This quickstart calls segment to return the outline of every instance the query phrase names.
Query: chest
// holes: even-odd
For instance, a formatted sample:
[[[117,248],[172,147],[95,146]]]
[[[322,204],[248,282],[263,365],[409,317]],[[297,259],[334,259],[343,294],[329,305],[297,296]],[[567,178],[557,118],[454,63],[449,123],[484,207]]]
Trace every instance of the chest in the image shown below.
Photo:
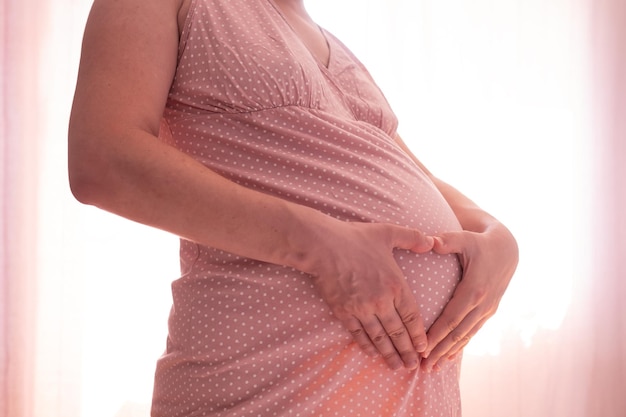
[[[309,16],[302,6],[298,6],[297,1],[295,7],[293,1],[275,0],[267,0],[276,10],[279,15],[283,18],[289,27],[316,60],[326,67],[328,67],[330,58],[330,47],[326,38],[322,30]]]
[[[395,122],[395,118],[386,101],[365,69],[345,48],[330,35],[315,27],[305,26],[296,29],[269,1],[231,0],[193,0],[182,32],[177,72],[170,96],[170,107],[186,107],[185,111],[200,112],[246,112],[286,106],[297,106],[320,110],[344,119],[362,120],[388,131]]]

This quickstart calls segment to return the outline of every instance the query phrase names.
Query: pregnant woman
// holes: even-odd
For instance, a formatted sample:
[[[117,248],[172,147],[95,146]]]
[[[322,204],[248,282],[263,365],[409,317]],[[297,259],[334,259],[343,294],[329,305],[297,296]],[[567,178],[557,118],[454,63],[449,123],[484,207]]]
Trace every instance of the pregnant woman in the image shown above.
[[[454,189],[436,178],[413,156],[396,133],[397,120],[381,92],[360,62],[335,37],[312,22],[300,0],[96,0],[87,25],[69,135],[70,183],[78,200],[181,236],[181,275],[172,285],[173,299],[166,350],[157,363],[152,410],[153,417],[230,416],[460,416],[459,373],[461,350],[496,308],[517,264],[517,247],[506,228]]]

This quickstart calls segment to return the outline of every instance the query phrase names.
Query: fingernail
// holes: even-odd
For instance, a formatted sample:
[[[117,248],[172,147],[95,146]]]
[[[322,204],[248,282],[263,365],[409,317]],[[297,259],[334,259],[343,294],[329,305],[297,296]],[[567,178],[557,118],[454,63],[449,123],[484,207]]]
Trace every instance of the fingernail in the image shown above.
[[[416,351],[419,352],[424,352],[427,348],[428,347],[427,343],[423,342],[421,343],[419,343],[416,347]]]

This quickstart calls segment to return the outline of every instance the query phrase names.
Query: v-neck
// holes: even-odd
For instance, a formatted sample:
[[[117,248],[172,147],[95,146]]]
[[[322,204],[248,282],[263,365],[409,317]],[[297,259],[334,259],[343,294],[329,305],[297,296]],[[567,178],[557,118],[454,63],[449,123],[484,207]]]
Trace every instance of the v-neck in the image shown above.
[[[325,30],[320,26],[315,23],[315,25],[322,36],[328,48],[328,58],[327,62],[324,62],[316,55],[302,38],[289,21],[283,11],[274,0],[267,0],[270,4],[277,12],[293,34],[304,47],[315,61],[319,64],[318,65],[326,70],[330,70],[331,65],[333,58],[333,49],[330,41]]]

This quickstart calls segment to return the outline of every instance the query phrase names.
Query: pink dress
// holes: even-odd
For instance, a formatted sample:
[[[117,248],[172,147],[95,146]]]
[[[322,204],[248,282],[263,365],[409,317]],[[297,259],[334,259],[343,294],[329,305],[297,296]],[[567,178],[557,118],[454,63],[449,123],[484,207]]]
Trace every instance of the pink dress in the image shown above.
[[[234,182],[300,204],[307,205],[344,221],[385,222],[418,228],[429,233],[461,229],[457,219],[431,181],[393,141],[398,122],[385,99],[360,62],[333,36],[325,32],[331,52],[328,68],[313,57],[271,0],[193,0],[180,41],[177,70],[164,115],[164,134],[171,135],[177,147]],[[157,363],[152,412],[152,417],[232,416],[445,417],[460,416],[459,361],[449,362],[441,371],[425,374],[419,371],[390,371],[382,359],[372,359],[363,353],[316,292],[306,274],[287,267],[259,262],[185,240],[181,242],[181,277],[172,284],[173,300],[166,351]],[[397,249],[395,256],[420,304],[427,326],[431,325],[449,299],[462,273],[456,255],[419,254]]]

